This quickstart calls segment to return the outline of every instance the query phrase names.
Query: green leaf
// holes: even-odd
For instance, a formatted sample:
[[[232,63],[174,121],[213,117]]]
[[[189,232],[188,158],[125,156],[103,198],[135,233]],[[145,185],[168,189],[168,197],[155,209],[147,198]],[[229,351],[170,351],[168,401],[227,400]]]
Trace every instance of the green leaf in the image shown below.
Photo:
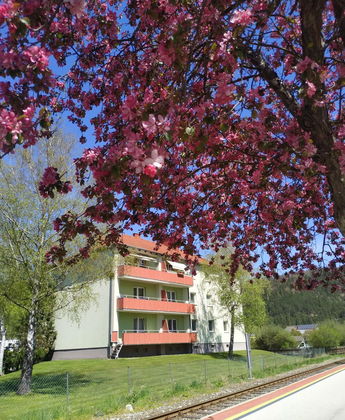
[[[185,132],[188,136],[192,136],[195,132],[195,128],[193,127],[187,127],[185,130]]]
[[[23,17],[19,19],[21,23],[23,23],[25,26],[30,27],[30,19],[27,17]]]

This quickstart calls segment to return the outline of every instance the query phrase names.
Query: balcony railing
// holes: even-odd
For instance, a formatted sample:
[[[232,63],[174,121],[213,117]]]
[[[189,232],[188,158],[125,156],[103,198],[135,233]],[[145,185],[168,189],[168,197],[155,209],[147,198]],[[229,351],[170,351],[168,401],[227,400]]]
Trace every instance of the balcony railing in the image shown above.
[[[123,294],[122,294],[118,297],[121,298],[130,298],[144,300],[151,300],[160,301],[171,302],[186,303],[184,304],[192,303],[187,300],[182,300],[172,299],[174,300],[168,299],[169,298],[164,299],[160,297],[144,296],[131,295]]]
[[[185,331],[183,330],[169,331],[165,331],[161,330],[126,330],[122,331],[122,343],[125,345],[131,345],[168,344],[191,343],[197,341],[197,336],[196,332]]]
[[[195,306],[187,301],[174,300],[175,301],[152,297],[139,297],[128,295],[121,295],[117,301],[117,310],[138,310],[142,311],[163,312],[183,313],[190,314],[195,312]]]
[[[192,276],[181,273],[165,271],[156,270],[151,268],[146,268],[142,267],[125,265],[121,265],[118,269],[118,273],[119,277],[123,277],[143,280],[160,282],[165,283],[173,283],[178,285],[191,286],[193,285],[193,280]]]

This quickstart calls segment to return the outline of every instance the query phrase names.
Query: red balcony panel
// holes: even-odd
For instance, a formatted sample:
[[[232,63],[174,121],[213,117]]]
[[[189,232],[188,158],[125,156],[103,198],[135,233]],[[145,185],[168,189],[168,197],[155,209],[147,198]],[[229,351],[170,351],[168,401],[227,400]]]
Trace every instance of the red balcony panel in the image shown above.
[[[140,299],[124,297],[122,298],[118,298],[117,303],[117,308],[120,310],[135,310],[144,311],[167,312],[184,313],[189,314],[195,312],[195,306],[194,304],[179,302],[164,301],[158,300]]]
[[[197,337],[196,333],[188,333],[180,332],[172,333],[166,332],[158,333],[160,332],[150,333],[151,332],[146,333],[124,332],[122,335],[122,341],[124,345],[138,345],[161,344],[168,344],[187,343],[191,343],[197,341]]]
[[[111,336],[111,341],[113,342],[117,342],[118,340],[118,332],[116,331],[112,331]]]
[[[193,286],[193,280],[192,276],[187,275],[168,272],[160,271],[152,269],[140,267],[123,265],[118,267],[118,273],[119,277],[127,277],[127,276],[136,278],[141,279],[158,281],[179,284],[187,286]]]

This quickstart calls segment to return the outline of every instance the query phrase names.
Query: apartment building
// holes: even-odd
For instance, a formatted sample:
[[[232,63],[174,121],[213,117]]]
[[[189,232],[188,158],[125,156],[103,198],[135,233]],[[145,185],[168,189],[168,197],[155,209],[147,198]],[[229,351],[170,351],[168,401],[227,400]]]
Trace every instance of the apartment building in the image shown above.
[[[68,310],[58,314],[55,321],[57,336],[53,359],[124,357],[132,357],[196,352],[200,353],[218,351],[226,351],[229,340],[230,322],[229,315],[219,306],[213,285],[198,271],[193,277],[184,263],[182,252],[180,261],[169,260],[169,251],[164,245],[156,249],[155,243],[137,236],[123,235],[123,242],[129,247],[130,255],[123,257],[114,251],[114,277],[110,280],[99,280],[92,285],[94,300],[80,312],[78,321],[69,318]],[[245,345],[244,334],[239,330],[235,332],[235,349],[243,349]]]

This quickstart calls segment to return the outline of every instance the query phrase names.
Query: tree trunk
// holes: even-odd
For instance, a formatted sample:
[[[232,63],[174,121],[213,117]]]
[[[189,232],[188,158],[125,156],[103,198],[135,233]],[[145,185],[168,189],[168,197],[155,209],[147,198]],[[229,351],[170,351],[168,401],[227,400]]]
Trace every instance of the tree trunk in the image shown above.
[[[317,162],[325,166],[327,170],[326,176],[334,206],[334,218],[341,233],[345,238],[345,178],[342,173],[339,160],[339,152],[334,149],[334,142],[332,125],[327,105],[319,105],[315,106],[315,100],[322,104],[324,97],[325,86],[321,80],[319,71],[310,69],[305,72],[309,80],[313,82],[318,90],[313,98],[305,97],[301,106],[296,102],[287,85],[284,84],[274,69],[268,65],[259,51],[252,49],[248,44],[243,44],[241,50],[244,55],[256,69],[260,75],[275,92],[287,109],[296,119],[300,127],[305,131],[310,133],[317,152],[313,158]],[[325,64],[325,51],[323,46],[322,23],[326,0],[300,0],[299,4],[301,15],[301,25],[303,57],[308,57],[321,66]],[[343,31],[345,27],[344,8],[344,0],[332,0],[339,34],[345,42]]]
[[[3,363],[5,346],[6,332],[5,326],[3,321],[4,320],[0,318],[0,376],[2,376],[4,374],[3,369]]]
[[[232,359],[233,357],[234,338],[235,322],[235,309],[233,306],[230,311],[230,324],[231,322],[230,329],[230,337],[228,355],[228,359]]]
[[[21,377],[21,381],[17,390],[17,394],[22,395],[29,393],[31,390],[31,383],[33,367],[34,359],[35,342],[36,330],[36,313],[35,309],[37,305],[33,304],[29,314],[27,334],[23,362]]]

